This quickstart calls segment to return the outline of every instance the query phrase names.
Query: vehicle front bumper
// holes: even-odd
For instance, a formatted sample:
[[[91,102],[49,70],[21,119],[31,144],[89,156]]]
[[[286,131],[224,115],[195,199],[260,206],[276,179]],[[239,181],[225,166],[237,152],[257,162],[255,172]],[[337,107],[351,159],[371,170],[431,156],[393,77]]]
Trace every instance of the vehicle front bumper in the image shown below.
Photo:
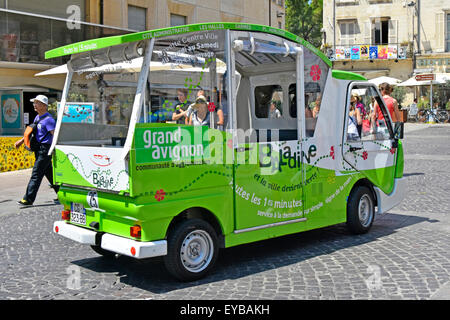
[[[147,242],[142,242],[106,233],[101,233],[81,227],[67,223],[66,221],[55,221],[53,227],[53,231],[62,236],[82,244],[97,246],[109,251],[139,259],[161,256],[167,255],[167,241],[163,240]]]

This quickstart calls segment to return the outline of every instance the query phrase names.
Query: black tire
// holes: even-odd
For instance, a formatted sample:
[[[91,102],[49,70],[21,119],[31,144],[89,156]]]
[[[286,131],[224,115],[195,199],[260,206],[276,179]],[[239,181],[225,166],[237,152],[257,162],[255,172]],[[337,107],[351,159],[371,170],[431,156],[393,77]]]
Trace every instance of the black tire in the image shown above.
[[[97,253],[102,256],[107,258],[111,258],[115,257],[116,253],[109,251],[104,249],[99,246],[93,245],[91,245],[91,248]]]
[[[170,274],[182,281],[192,281],[197,280],[203,277],[213,268],[218,256],[218,239],[215,230],[206,221],[199,219],[189,219],[181,222],[174,227],[169,233],[167,241],[167,254],[164,258],[165,265]]]
[[[448,115],[446,111],[439,111],[437,115],[439,122],[443,123],[448,119]]]
[[[371,191],[368,187],[364,186],[359,186],[354,189],[351,193],[348,199],[347,206],[347,225],[350,231],[355,234],[362,234],[367,233],[370,229],[374,220],[375,216],[375,203],[373,195]]]
[[[424,110],[420,110],[417,116],[418,123],[419,122],[426,122],[428,117],[427,112]]]

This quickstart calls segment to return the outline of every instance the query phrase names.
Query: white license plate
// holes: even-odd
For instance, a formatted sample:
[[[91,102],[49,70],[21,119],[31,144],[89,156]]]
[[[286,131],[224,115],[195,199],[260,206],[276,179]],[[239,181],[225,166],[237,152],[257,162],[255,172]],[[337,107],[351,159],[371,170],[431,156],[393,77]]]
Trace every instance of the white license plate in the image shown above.
[[[86,225],[86,214],[85,209],[83,205],[79,203],[72,203],[70,221],[77,224]]]

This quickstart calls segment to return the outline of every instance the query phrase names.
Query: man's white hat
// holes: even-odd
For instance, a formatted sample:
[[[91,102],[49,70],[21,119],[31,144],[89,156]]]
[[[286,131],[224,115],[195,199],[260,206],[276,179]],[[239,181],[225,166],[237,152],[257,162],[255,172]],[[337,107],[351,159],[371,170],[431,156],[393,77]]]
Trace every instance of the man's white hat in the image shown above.
[[[36,100],[41,102],[45,104],[46,105],[48,105],[48,97],[44,95],[39,95],[34,98],[29,100],[32,102],[34,102]]]

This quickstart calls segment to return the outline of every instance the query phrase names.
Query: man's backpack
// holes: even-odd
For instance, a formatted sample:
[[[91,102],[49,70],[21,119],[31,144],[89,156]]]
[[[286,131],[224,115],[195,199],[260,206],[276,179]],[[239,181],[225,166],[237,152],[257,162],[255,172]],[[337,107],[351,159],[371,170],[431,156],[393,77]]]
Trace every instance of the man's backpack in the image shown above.
[[[29,151],[35,152],[39,150],[40,142],[37,138],[37,126],[41,120],[45,119],[48,115],[45,115],[38,120],[40,121],[34,122],[30,125],[26,127],[24,134],[24,142],[25,148]],[[48,131],[41,140],[41,141],[44,140],[48,133]]]

